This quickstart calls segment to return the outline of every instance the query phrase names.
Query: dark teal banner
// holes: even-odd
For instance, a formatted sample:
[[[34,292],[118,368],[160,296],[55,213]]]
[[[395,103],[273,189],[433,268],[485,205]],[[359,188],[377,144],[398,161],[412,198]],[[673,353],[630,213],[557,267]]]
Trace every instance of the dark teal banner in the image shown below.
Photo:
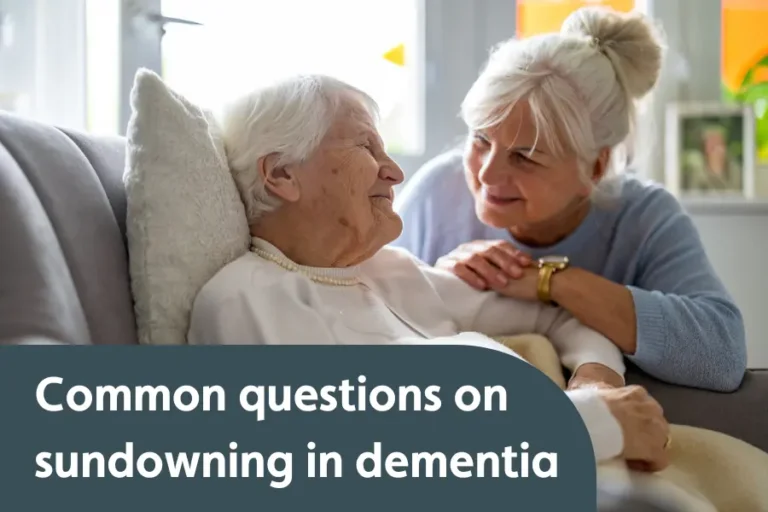
[[[549,379],[528,364],[499,352],[474,347],[442,346],[127,347],[28,347],[0,347],[2,418],[0,461],[3,510],[32,512],[57,510],[86,512],[255,511],[284,512],[315,510],[339,512],[450,511],[592,511],[596,502],[595,461],[586,429],[571,402]]]

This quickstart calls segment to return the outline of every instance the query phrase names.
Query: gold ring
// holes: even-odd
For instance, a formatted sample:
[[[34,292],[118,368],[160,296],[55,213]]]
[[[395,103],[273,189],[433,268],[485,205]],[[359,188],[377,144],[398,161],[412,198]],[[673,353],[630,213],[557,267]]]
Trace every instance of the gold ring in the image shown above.
[[[664,447],[665,450],[669,449],[672,443],[672,438],[671,434],[668,434],[665,442]]]

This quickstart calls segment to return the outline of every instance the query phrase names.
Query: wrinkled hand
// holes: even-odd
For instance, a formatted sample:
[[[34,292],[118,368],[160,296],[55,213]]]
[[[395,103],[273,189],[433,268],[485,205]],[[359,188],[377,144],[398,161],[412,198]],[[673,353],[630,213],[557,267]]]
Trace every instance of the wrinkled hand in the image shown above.
[[[662,470],[670,464],[666,447],[669,431],[669,425],[664,416],[662,408],[658,402],[650,396],[644,388],[635,385],[612,389],[603,389],[597,390],[601,397],[607,404],[611,412],[621,426],[624,438],[624,450],[622,456],[631,468],[642,471],[653,472]]]
[[[463,244],[453,251],[437,261],[435,266],[453,273],[473,287],[479,290],[486,290],[490,289],[499,290],[508,286],[511,280],[521,279],[530,273],[531,257],[520,251],[508,242],[502,240],[492,241],[482,240]]]
[[[586,363],[578,367],[569,380],[568,385],[568,390],[583,388],[587,387],[592,388],[618,388],[625,385],[623,377],[612,369],[602,364],[596,363]]]

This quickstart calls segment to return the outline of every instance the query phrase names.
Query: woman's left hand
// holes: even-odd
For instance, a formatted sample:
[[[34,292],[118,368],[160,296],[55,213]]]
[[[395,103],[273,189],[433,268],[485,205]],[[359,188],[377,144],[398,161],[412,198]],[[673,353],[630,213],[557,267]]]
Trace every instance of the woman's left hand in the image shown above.
[[[531,267],[531,257],[517,249],[508,242],[501,240],[494,241],[482,240],[463,244],[447,255],[437,260],[435,266],[453,273],[473,287],[479,290],[485,290],[492,289],[511,296],[519,297],[525,283],[515,283],[516,279],[526,281],[530,276],[532,271],[536,275],[536,269]],[[531,288],[535,299],[535,282]],[[507,288],[509,293],[503,293]]]

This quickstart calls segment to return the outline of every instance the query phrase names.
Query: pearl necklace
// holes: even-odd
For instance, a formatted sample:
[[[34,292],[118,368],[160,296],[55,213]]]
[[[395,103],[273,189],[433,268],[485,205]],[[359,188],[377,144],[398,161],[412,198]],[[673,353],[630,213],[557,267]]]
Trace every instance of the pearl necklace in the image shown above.
[[[289,271],[303,274],[311,280],[318,283],[336,286],[353,286],[361,283],[360,279],[356,277],[350,278],[336,278],[312,273],[305,268],[300,266],[286,258],[274,254],[257,247],[251,247],[251,251],[263,259],[270,261]]]

